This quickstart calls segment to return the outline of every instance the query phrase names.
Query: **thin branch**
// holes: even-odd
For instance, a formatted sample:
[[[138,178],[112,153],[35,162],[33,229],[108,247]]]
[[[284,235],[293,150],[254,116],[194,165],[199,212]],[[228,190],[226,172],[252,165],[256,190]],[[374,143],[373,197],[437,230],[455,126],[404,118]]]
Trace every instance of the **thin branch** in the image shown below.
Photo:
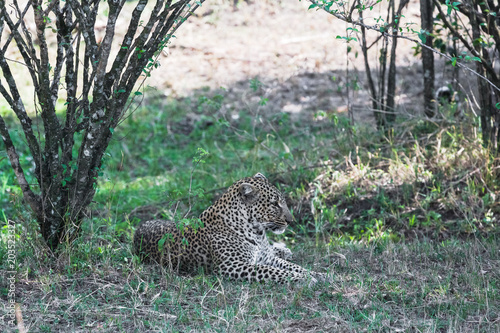
[[[170,33],[170,35],[173,35],[182,24],[198,9],[206,0],[201,0],[197,2],[195,6],[192,7],[192,8],[186,16],[179,22],[177,24]]]
[[[482,64],[488,72],[492,77],[494,81],[498,82],[498,78],[493,68],[487,59],[486,59],[475,49],[473,45],[472,45],[451,25],[446,18],[445,14],[441,8],[441,4],[436,0],[432,0],[440,13],[440,17],[443,22],[447,28],[451,31],[454,36],[460,40],[463,44],[474,56],[479,58]]]
[[[32,191],[28,182],[26,179],[24,171],[20,163],[19,155],[18,155],[9,133],[5,122],[2,116],[0,114],[0,135],[1,135],[13,170],[17,178],[20,187],[28,203],[38,216],[40,213],[40,198],[36,195]]]
[[[24,17],[30,7],[30,3],[27,3],[25,8],[21,14],[21,12],[17,4],[17,1],[14,1],[14,3],[9,5],[14,8],[18,15],[18,21],[14,26],[14,30],[17,31],[17,30],[22,23],[23,25],[23,29],[26,33],[27,30],[24,23]],[[13,39],[15,35],[16,34],[10,33],[6,41],[3,48],[3,52],[5,52],[10,43]],[[4,1],[0,1],[0,8],[4,8],[5,10],[5,3]],[[3,26],[4,19],[2,19],[2,24]],[[25,33],[25,34],[29,36],[30,35]],[[13,31],[11,27],[11,32]],[[29,42],[28,45],[30,45]],[[1,39],[1,34],[0,37]]]
[[[51,0],[53,1],[49,1],[49,3],[47,7],[43,12],[43,16],[46,17],[50,14],[49,13],[53,11],[55,6],[58,6],[60,1],[58,0]]]
[[[320,3],[321,0],[308,0],[319,8],[347,23],[352,24],[356,26],[364,26],[366,29],[376,31],[384,36],[394,38],[399,38],[408,40],[430,50],[435,53],[451,61],[453,60],[453,58],[437,50],[422,43],[418,40],[402,35],[393,35],[386,32],[385,31],[381,32],[379,25],[367,25],[362,22],[346,18],[345,16],[332,10],[327,8],[324,4]],[[470,72],[486,81],[492,88],[500,92],[500,88],[486,77],[483,75],[459,62],[457,62],[456,65]]]
[[[66,133],[66,136],[71,135],[76,131],[76,112],[78,105],[78,101],[76,97],[78,82],[78,73],[79,75],[78,67],[79,65],[78,58],[80,47],[81,32],[79,30],[74,38],[71,34],[72,29],[68,31],[64,41],[66,46],[66,71],[65,80],[67,92],[66,103],[67,106],[66,111],[66,122],[62,133]],[[65,26],[74,26],[70,5],[67,2],[63,9],[65,15],[59,19],[66,21]],[[76,52],[73,47],[73,43],[76,43]]]
[[[59,89],[62,68],[65,61],[64,51],[68,46],[64,44],[67,42],[67,35],[72,33],[68,31],[64,21],[64,17],[62,12],[58,6],[59,11],[54,11],[56,16],[57,38],[56,64],[54,68],[53,77],[52,83],[50,88],[51,94],[54,98],[58,96],[57,90]]]
[[[40,158],[41,154],[40,151],[40,147],[31,127],[32,122],[25,109],[22,101],[15,81],[9,66],[6,61],[4,53],[0,50],[0,67],[11,92],[10,95],[1,83],[0,86],[0,92],[4,97],[13,110],[20,122],[27,140],[30,151],[34,159]],[[39,166],[37,163],[37,169]]]
[[[39,61],[36,55],[30,35],[24,23],[24,16],[29,8],[30,4],[29,2],[22,14],[15,0],[14,4],[16,12],[19,16],[18,22],[15,25],[7,13],[4,0],[0,0],[0,20],[5,21],[11,31],[11,35],[16,42],[16,45],[29,71],[35,90],[38,90],[37,70],[39,67]],[[11,38],[9,38],[0,53],[5,54],[8,46],[10,44]],[[25,41],[22,37],[19,31],[19,25],[21,25],[28,41]]]
[[[50,69],[49,48],[45,34],[47,24],[47,20],[42,10],[41,3],[32,2],[32,7],[34,14],[38,40],[39,44],[40,60],[38,75],[38,79],[39,87],[36,93],[39,103],[42,109],[41,116],[45,129],[45,141],[44,154],[46,166],[42,171],[50,173],[45,175],[46,180],[59,182],[62,176],[61,171],[61,166],[58,160],[59,159],[58,150],[62,136],[61,125],[55,111],[55,105],[57,98],[57,94],[52,96],[50,76]],[[53,191],[57,190],[54,186]],[[51,179],[53,177],[56,179]]]
[[[372,98],[372,105],[374,109],[379,109],[378,97],[372,75],[370,65],[368,59],[368,49],[366,43],[366,30],[364,26],[361,26],[361,48],[363,55],[365,67],[366,75],[367,75],[368,83]],[[363,12],[360,12],[360,19],[363,20]]]
[[[126,33],[122,41],[120,50],[117,55],[114,61],[111,69],[106,75],[105,86],[112,86],[113,83],[118,81],[117,80],[119,73],[121,73],[127,62],[127,60],[132,52],[131,46],[138,27],[140,22],[140,18],[149,0],[139,0],[132,14],[130,24]],[[114,86],[114,90],[118,89]]]
[[[94,95],[100,95],[103,87],[106,74],[106,69],[111,51],[112,44],[116,26],[116,22],[125,2],[124,0],[108,0],[109,8],[109,12],[106,27],[105,35],[100,44],[98,54],[99,61],[98,65],[96,69],[96,74],[94,82]],[[111,91],[111,87],[104,87],[107,91]]]
[[[144,46],[153,27],[156,22],[162,6],[164,2],[160,1],[157,1],[150,15],[150,17],[147,23],[143,29],[140,35],[137,37],[132,45],[134,51],[129,59],[128,64],[126,68],[121,77],[119,86],[124,86],[133,80],[132,84],[136,84],[132,76],[137,68],[137,64],[144,55],[143,52]]]
[[[98,9],[99,2],[95,5],[91,11],[88,3],[83,3],[83,7],[78,1],[70,1],[70,4],[80,26],[80,30],[85,32],[83,35],[85,41],[86,49],[85,53],[91,60],[89,65],[95,70],[97,65],[95,60],[97,55],[98,47],[95,36],[94,28],[96,16],[95,13]]]

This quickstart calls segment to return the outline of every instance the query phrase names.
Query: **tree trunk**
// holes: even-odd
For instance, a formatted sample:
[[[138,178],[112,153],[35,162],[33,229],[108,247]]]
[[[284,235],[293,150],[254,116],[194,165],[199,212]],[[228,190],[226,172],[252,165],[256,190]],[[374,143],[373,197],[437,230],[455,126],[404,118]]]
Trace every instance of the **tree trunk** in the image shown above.
[[[386,111],[388,111],[386,118],[388,123],[394,123],[396,116],[396,105],[395,101],[396,87],[396,53],[398,38],[392,38],[392,45],[390,55],[390,60],[388,76],[387,99],[387,104]],[[392,21],[394,25],[393,30],[393,35],[398,35],[399,31],[400,23],[400,18],[402,10],[409,2],[409,0],[401,0],[399,4],[397,12],[395,12],[395,2],[392,3]]]
[[[397,38],[393,38],[392,41],[389,62],[389,67],[387,75],[387,91],[385,88],[385,80],[387,59],[388,40],[384,39],[379,60],[380,66],[380,70],[378,76],[378,93],[375,86],[370,67],[368,57],[368,49],[366,37],[366,30],[365,26],[361,25],[361,47],[363,55],[368,84],[372,101],[372,106],[378,130],[387,130],[394,121],[396,117],[395,110],[396,78],[396,60]],[[396,35],[399,33],[400,22],[400,18],[403,8],[408,4],[409,0],[404,0],[400,1],[397,12],[395,9],[395,1],[391,0],[389,4],[388,13],[387,17],[391,19],[391,23],[387,27],[388,33]],[[363,23],[363,11],[359,11],[359,21]]]
[[[432,117],[435,115],[434,86],[435,77],[434,68],[434,53],[429,49],[422,47],[422,58],[424,93],[424,112],[428,117]],[[433,9],[432,0],[420,0],[421,22],[422,29],[425,30],[425,42],[424,44],[432,48],[433,44],[433,39],[431,35],[433,31]]]
[[[499,111],[496,107],[493,99],[495,96],[497,101],[499,100],[498,91],[493,91],[491,85],[482,78],[477,76],[480,111],[480,119],[484,146],[491,146],[492,150],[498,151],[499,118]],[[484,62],[476,62],[476,71],[480,74],[489,79],[498,85],[497,79],[487,71],[485,64],[491,64],[491,62],[488,50],[478,42],[474,42],[473,45],[477,53],[481,55]],[[480,23],[476,15],[477,4],[473,4],[473,9],[470,13],[469,18],[471,25],[473,41],[478,41],[481,37],[481,28]]]

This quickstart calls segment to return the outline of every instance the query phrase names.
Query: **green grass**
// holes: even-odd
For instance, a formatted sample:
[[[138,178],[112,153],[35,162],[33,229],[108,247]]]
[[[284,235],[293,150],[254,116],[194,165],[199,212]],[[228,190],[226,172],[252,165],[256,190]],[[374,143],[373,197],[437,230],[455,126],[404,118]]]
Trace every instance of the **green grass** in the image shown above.
[[[82,235],[74,243],[62,245],[56,257],[49,252],[37,232],[38,227],[24,207],[21,195],[6,159],[0,154],[0,199],[2,224],[10,220],[16,223],[17,300],[21,303],[25,324],[32,332],[89,331],[152,331],[175,332],[201,331],[220,332],[233,331],[396,332],[492,332],[500,330],[499,299],[500,252],[498,230],[500,207],[499,160],[491,157],[466,125],[448,120],[432,124],[419,120],[401,120],[388,137],[370,127],[354,127],[344,118],[322,113],[293,118],[286,114],[271,112],[265,103],[257,103],[244,110],[228,110],[222,107],[224,91],[206,92],[192,98],[166,101],[150,92],[145,102],[126,118],[117,130],[109,147],[97,193],[91,206],[92,216],[83,223]],[[189,196],[193,196],[190,216],[196,216],[235,181],[260,171],[284,191],[297,221],[284,235],[270,237],[286,242],[295,254],[293,261],[310,269],[333,272],[333,282],[309,287],[302,285],[251,284],[231,281],[208,275],[178,276],[158,267],[141,264],[131,252],[132,236],[138,221],[154,217],[175,218],[189,210]],[[0,270],[6,274],[7,230],[4,226],[0,231]],[[18,150],[26,170],[32,165],[26,148]],[[0,298],[7,301],[8,287],[3,278],[0,282]],[[208,152],[201,163],[195,162],[200,148]],[[15,142],[22,143],[20,131],[13,133]],[[190,195],[188,186],[192,177],[194,184]]]

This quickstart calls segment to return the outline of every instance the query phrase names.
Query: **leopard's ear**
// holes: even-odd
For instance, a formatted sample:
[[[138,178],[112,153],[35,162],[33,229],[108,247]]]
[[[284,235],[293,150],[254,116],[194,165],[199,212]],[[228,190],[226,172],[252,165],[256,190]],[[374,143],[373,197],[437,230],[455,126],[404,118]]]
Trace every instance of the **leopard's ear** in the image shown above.
[[[254,192],[256,191],[255,187],[252,185],[248,183],[242,183],[239,188],[239,192],[243,195],[245,196],[250,195]]]
[[[264,180],[268,180],[267,179],[262,173],[258,173],[254,175],[253,178],[259,178]]]
[[[241,194],[245,201],[250,201],[250,202],[256,199],[258,195],[258,189],[254,186],[248,183],[242,183],[238,189],[240,194]]]

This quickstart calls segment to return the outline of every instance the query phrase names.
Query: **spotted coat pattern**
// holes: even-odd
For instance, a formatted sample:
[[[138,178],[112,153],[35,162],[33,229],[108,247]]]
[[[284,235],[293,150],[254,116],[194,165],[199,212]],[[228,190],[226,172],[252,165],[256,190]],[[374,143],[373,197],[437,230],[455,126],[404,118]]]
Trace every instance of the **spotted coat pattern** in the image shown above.
[[[259,173],[254,176],[242,179],[233,184],[222,197],[200,215],[202,226],[198,228],[189,227],[179,228],[174,222],[161,220],[147,221],[139,225],[134,236],[134,250],[144,261],[154,261],[181,271],[196,271],[202,268],[207,271],[214,271],[231,278],[252,281],[273,281],[282,283],[290,281],[303,281],[309,279],[314,283],[317,278],[324,280],[325,274],[310,272],[300,266],[285,260],[292,255],[289,249],[279,244],[270,244],[266,236],[267,230],[278,234],[282,233],[293,218],[280,191]]]

